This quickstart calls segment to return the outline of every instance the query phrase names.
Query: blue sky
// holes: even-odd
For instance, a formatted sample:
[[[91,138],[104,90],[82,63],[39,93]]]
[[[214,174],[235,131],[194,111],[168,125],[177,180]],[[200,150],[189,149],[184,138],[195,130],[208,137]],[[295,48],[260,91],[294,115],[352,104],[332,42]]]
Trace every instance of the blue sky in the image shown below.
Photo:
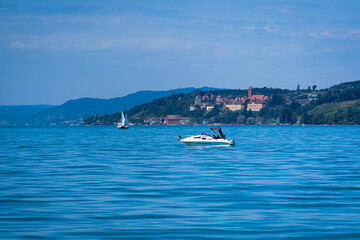
[[[121,96],[141,90],[165,90],[192,86],[197,87],[207,86],[225,88],[246,88],[250,85],[295,89],[299,83],[304,88],[314,84],[323,89],[339,82],[360,80],[360,0],[323,0],[243,1],[239,0],[205,1],[140,0],[134,1],[78,1],[35,1],[0,0],[0,104],[60,104],[68,100],[83,97],[111,98]]]

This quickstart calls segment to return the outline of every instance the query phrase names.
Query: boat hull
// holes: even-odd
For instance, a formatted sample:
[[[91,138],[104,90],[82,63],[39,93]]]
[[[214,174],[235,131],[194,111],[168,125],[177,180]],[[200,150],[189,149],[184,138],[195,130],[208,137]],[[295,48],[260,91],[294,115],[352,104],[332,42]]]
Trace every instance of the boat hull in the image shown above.
[[[197,140],[199,141],[189,140],[184,139],[179,141],[189,146],[201,145],[202,146],[206,145],[211,146],[234,146],[235,144],[235,142],[234,141],[224,140]]]

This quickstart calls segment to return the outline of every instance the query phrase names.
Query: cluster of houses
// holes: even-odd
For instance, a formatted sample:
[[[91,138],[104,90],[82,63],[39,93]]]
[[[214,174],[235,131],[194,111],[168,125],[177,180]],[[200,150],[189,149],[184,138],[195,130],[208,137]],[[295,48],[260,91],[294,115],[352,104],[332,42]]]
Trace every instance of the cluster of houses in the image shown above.
[[[164,118],[165,117],[150,117],[145,119],[144,121],[146,124],[155,125],[161,124],[170,125],[185,125],[190,124],[192,119],[188,117],[183,117],[180,115],[168,115]]]
[[[264,95],[253,95],[253,87],[248,87],[248,96],[235,96],[230,95],[225,97],[219,95],[215,97],[215,96],[210,93],[210,98],[207,94],[201,98],[200,96],[196,96],[195,103],[190,105],[190,112],[199,109],[206,109],[207,112],[214,108],[215,105],[219,105],[219,106],[228,108],[232,111],[238,111],[244,109],[246,105],[247,110],[249,110],[257,112],[261,110],[265,105],[265,101],[269,99],[269,97]],[[214,102],[214,97],[215,99],[215,104],[210,102]]]
[[[318,95],[314,93],[311,93],[304,95],[300,98],[292,100],[297,102],[302,106],[304,106],[310,104],[310,102],[317,100],[318,96]],[[292,101],[288,95],[285,99],[286,103],[286,104],[290,105],[292,102]],[[294,92],[294,94],[296,94],[299,92]]]
[[[234,96],[230,95],[226,96],[215,96],[212,94],[202,96],[196,96],[194,103],[190,105],[190,111],[194,111],[200,109],[205,109],[206,111],[210,111],[217,105],[223,108],[227,108],[232,111],[237,111],[242,110],[246,107],[247,111],[259,112],[265,105],[266,101],[270,99],[270,96],[261,95],[257,95],[253,94],[253,87],[249,87],[247,96]],[[188,117],[183,117],[180,115],[168,115],[165,117],[150,117],[145,119],[144,122],[151,125],[161,124],[170,125],[184,125],[192,123],[192,119]],[[298,99],[292,99],[288,96],[285,98],[286,104],[290,105],[292,101],[297,101],[300,105],[304,106],[317,99],[317,94],[309,93]],[[297,94],[296,92],[293,94]]]
[[[220,95],[215,97],[213,94],[201,96],[196,96],[194,104],[190,104],[190,112],[199,109],[206,109],[206,111],[212,110],[216,105],[230,109],[232,111],[238,111],[244,109],[246,104],[247,110],[258,112],[265,106],[265,101],[269,99],[269,97],[264,95],[253,95],[253,87],[248,87],[248,96],[236,96],[236,97],[229,95],[225,97]],[[161,124],[170,125],[183,125],[190,124],[192,119],[188,117],[183,117],[180,115],[168,115],[165,117],[150,117],[145,119],[144,122],[151,125]]]

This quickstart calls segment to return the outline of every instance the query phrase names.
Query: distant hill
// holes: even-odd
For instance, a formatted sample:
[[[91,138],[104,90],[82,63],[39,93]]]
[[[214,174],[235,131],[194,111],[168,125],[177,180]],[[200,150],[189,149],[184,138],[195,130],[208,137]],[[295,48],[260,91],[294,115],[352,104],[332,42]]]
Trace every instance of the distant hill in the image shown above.
[[[360,99],[354,100],[337,102],[325,103],[315,107],[307,112],[308,116],[307,119],[307,123],[316,124],[338,124],[347,125],[360,124]]]
[[[25,123],[25,119],[30,116],[39,112],[41,112],[49,109],[55,107],[54,105],[18,105],[14,106],[8,105],[1,105],[0,108],[0,126],[7,126],[24,125]]]
[[[356,81],[346,82],[332,86],[331,89],[340,89],[355,88],[359,88],[360,86],[360,80]]]
[[[163,91],[141,91],[121,97],[108,99],[86,98],[82,98],[68,101],[63,104],[32,115],[25,119],[27,124],[34,126],[42,125],[63,124],[80,123],[84,117],[86,117],[98,114],[98,115],[109,114],[124,110],[125,108],[130,109],[135,106],[160,98],[180,93],[189,93],[195,91],[197,88],[189,87],[191,88],[186,88]],[[204,91],[216,90],[215,88],[204,87],[199,90]]]
[[[340,112],[346,109],[347,110],[348,109],[355,108],[360,109],[360,100],[358,99],[359,100],[354,100],[338,102],[334,102],[322,104],[318,106],[317,106],[309,111],[307,112],[310,114],[325,114],[326,116],[335,114],[336,113],[340,110]]]

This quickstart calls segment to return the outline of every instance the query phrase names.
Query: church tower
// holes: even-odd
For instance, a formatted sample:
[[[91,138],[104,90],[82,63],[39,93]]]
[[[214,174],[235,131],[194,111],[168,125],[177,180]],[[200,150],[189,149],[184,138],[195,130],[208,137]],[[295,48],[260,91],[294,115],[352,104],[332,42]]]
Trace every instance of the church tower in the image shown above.
[[[248,89],[248,98],[251,98],[253,94],[253,88],[251,85]]]

